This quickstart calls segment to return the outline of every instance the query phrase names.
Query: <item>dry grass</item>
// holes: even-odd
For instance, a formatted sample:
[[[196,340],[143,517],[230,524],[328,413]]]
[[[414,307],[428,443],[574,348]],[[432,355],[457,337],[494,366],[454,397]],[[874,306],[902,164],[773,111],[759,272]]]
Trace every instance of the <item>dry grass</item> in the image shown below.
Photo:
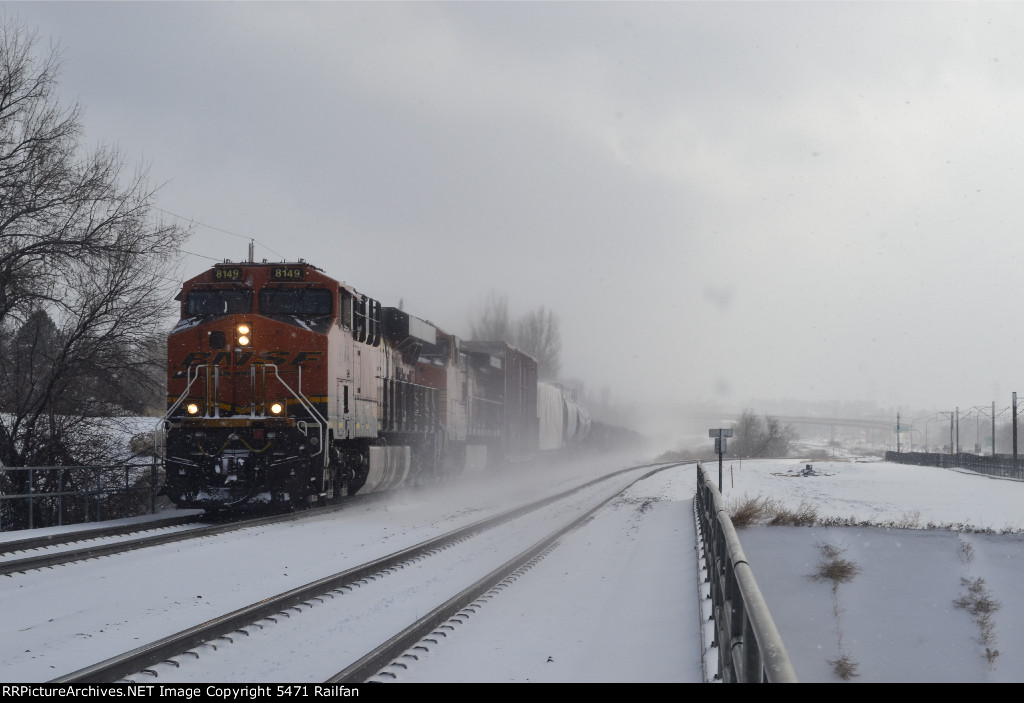
[[[827,660],[837,677],[845,681],[858,676],[858,664],[848,652],[844,651],[842,617],[843,610],[840,605],[838,591],[840,584],[852,581],[862,571],[856,563],[841,557],[845,550],[827,543],[816,545],[823,558],[819,563],[817,572],[808,576],[811,580],[832,582],[833,610],[836,625],[837,645],[840,655],[837,659]]]
[[[828,544],[818,544],[818,548],[824,558],[819,562],[817,572],[808,577],[814,580],[832,582],[834,594],[841,583],[848,583],[861,573],[861,569],[856,563],[840,557],[844,550]]]
[[[962,585],[967,586],[967,593],[960,595],[954,602],[955,607],[967,610],[978,627],[979,631],[978,641],[985,647],[985,657],[990,664],[994,663],[999,655],[999,651],[990,646],[996,642],[993,614],[1000,609],[1001,604],[993,598],[982,578],[971,579],[961,578]]]
[[[859,527],[883,527],[901,529],[920,529],[952,531],[967,534],[1020,534],[1022,530],[1009,526],[1000,531],[986,526],[969,525],[961,522],[945,523],[923,522],[919,511],[908,512],[897,518],[882,520],[876,518],[860,519],[854,517],[822,516],[815,505],[803,501],[794,509],[787,508],[782,502],[758,495],[754,497],[746,496],[727,504],[727,510],[734,526],[740,528],[757,525],[786,526]]]
[[[823,556],[827,559],[834,559],[840,556],[845,551],[827,543],[818,543],[817,547]]]
[[[812,526],[816,524],[819,518],[816,507],[805,502],[801,502],[798,507],[794,510],[782,507],[775,511],[773,515],[768,516],[768,525],[777,526]]]
[[[829,581],[833,583],[833,588],[838,588],[839,584],[852,581],[861,571],[860,567],[854,562],[844,559],[836,559],[832,560],[824,560],[819,563],[818,572],[812,576],[816,580]]]
[[[758,496],[754,497],[745,496],[729,505],[728,509],[730,518],[734,527],[739,528],[757,525],[786,526],[812,526],[819,522],[818,510],[812,505],[803,501],[795,510],[786,507],[782,502]]]
[[[834,673],[840,678],[845,681],[855,677],[859,676],[858,670],[859,664],[852,659],[848,654],[844,654],[837,659],[827,661],[832,667]]]
[[[974,558],[974,548],[972,544],[961,540],[960,542],[959,553],[961,560],[966,564],[970,564]]]
[[[769,502],[767,498],[754,497],[752,498],[746,496],[728,507],[729,515],[734,527],[739,528],[760,524],[763,520],[765,509],[765,504]]]

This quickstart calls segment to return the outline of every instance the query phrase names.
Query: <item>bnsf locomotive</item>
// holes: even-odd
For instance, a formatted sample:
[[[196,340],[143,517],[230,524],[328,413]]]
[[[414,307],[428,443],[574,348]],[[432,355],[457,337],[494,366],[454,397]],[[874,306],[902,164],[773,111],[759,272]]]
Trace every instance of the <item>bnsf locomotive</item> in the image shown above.
[[[538,384],[536,360],[504,342],[468,342],[446,333],[426,321],[380,303],[301,260],[296,263],[222,263],[184,283],[180,296],[181,318],[168,337],[168,409],[164,418],[165,492],[179,507],[223,508],[234,506],[307,504],[353,493],[386,490],[407,482],[432,481],[536,451],[573,443],[586,433],[587,417],[561,388]]]

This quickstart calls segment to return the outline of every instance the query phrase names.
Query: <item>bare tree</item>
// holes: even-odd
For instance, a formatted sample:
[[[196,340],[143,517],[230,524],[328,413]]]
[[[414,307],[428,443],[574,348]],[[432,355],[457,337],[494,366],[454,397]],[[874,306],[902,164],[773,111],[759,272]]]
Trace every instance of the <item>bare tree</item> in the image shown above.
[[[483,341],[503,341],[521,349],[538,360],[538,375],[541,380],[556,380],[559,374],[561,345],[559,318],[556,314],[542,306],[514,321],[510,319],[507,295],[492,290],[487,296],[481,309],[470,318],[470,335],[472,339]]]
[[[742,413],[740,418],[733,426],[734,435],[729,444],[728,448],[731,455],[742,457],[750,457],[759,456],[761,441],[764,430],[762,420],[751,409],[745,409]]]
[[[749,409],[745,409],[740,418],[733,426],[734,436],[729,446],[729,453],[734,456],[745,457],[783,457],[788,454],[791,443],[795,437],[795,431],[791,426],[783,424],[779,418],[766,414],[763,419]]]
[[[509,320],[508,303],[507,295],[492,290],[488,294],[481,309],[473,316],[470,322],[470,335],[472,339],[483,341],[504,341],[508,343],[513,343],[513,330]]]
[[[788,454],[790,445],[795,438],[795,430],[790,425],[784,425],[778,417],[765,414],[765,427],[760,456],[769,457],[784,457]]]
[[[159,394],[162,384],[154,374],[151,354],[154,323],[165,317],[172,294],[165,277],[187,232],[152,219],[153,193],[142,170],[126,174],[124,161],[115,148],[101,147],[87,152],[81,146],[81,110],[77,104],[64,108],[55,96],[61,55],[54,49],[37,57],[37,35],[17,21],[0,17],[0,331],[3,349],[0,366],[0,464],[10,466],[70,464],[109,458],[109,424],[125,412],[125,398],[136,398],[147,389]]]
[[[516,345],[536,358],[538,362],[538,377],[542,380],[556,380],[560,370],[560,354],[561,350],[560,325],[558,316],[543,306],[528,313],[518,320],[516,326]]]

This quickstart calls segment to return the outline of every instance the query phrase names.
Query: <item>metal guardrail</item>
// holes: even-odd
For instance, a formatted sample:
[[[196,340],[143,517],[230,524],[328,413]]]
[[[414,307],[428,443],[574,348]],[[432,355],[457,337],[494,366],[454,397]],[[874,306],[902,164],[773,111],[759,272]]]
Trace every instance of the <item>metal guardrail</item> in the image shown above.
[[[715,635],[715,645],[719,648],[718,678],[727,683],[794,683],[798,680],[782,641],[741,547],[736,531],[724,507],[722,497],[698,462],[696,499],[708,569]]]
[[[0,532],[99,521],[156,512],[156,496],[162,487],[159,483],[160,467],[155,457],[150,462],[81,466],[26,467],[0,467]]]

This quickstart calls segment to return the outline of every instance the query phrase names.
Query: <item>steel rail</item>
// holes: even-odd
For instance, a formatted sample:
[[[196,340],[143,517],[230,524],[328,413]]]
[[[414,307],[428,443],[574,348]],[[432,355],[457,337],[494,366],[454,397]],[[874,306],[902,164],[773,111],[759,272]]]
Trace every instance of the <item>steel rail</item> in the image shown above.
[[[384,642],[355,662],[328,679],[325,683],[362,683],[380,672],[423,639],[436,631],[438,627],[463,612],[482,596],[548,550],[569,533],[588,520],[608,503],[618,497],[631,486],[659,472],[678,465],[672,464],[651,470],[606,498],[569,523],[554,531],[474,583],[390,639]]]
[[[582,490],[622,474],[649,466],[643,465],[620,470],[551,496],[504,512],[355,567],[317,580],[246,606],[198,625],[54,679],[51,683],[110,683],[182,654],[204,643],[238,631],[263,619],[274,616],[318,597],[370,577],[436,550],[448,543],[455,542],[530,512]],[[670,468],[667,464],[659,469]]]
[[[122,525],[110,526],[66,532],[57,533],[18,540],[0,541],[0,555],[46,547],[55,546],[106,537],[121,535],[202,521],[203,514],[193,514]]]
[[[370,500],[381,500],[384,494],[368,494],[341,498],[338,503],[292,513],[288,513],[201,527],[195,529],[168,534],[147,536],[105,544],[55,552],[0,562],[0,575],[9,575],[45,568],[167,544],[197,538],[218,535],[242,529],[304,519],[341,509],[356,502]]]

